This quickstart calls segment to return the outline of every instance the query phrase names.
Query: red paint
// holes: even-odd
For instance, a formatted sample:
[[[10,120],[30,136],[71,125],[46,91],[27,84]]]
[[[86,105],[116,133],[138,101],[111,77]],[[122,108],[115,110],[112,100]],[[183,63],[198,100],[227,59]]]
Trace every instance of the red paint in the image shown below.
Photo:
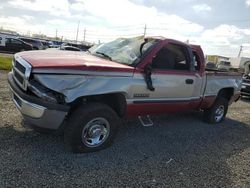
[[[169,113],[175,113],[183,111],[190,110],[206,109],[212,106],[216,98],[216,96],[207,96],[202,99],[191,101],[182,102],[168,103],[154,103],[134,104],[129,104],[127,107],[126,117],[130,117],[142,115],[153,115]]]
[[[33,68],[46,69],[71,69],[75,70],[98,71],[103,71],[124,72],[134,72],[134,67],[129,66],[118,63],[101,58],[83,53],[79,52],[66,51],[54,50],[44,50],[42,51],[32,51],[19,53],[19,55],[31,64]],[[200,76],[204,76],[204,56],[201,47],[196,45],[189,45],[185,43],[171,39],[166,39],[162,37],[150,37],[152,38],[159,39],[160,41],[157,46],[153,49],[151,51],[139,64],[136,72],[143,72],[144,66],[152,62],[152,59],[155,55],[161,48],[169,43],[182,45],[183,46],[189,46],[199,57],[197,61],[200,65],[200,70],[195,72],[173,70],[159,71],[159,74],[164,74],[189,75],[193,75],[198,73]]]
[[[64,51],[56,50],[44,50],[42,51],[32,51],[19,53],[19,55],[31,64],[34,69],[36,68],[43,69],[72,69],[77,70],[98,71],[105,71],[128,72],[133,72],[134,68],[130,66],[103,59],[98,57],[79,52]]]
[[[211,107],[214,103],[216,99],[217,96],[207,96],[203,98],[200,108],[203,109],[207,109]],[[237,101],[240,97],[240,91],[239,91],[233,95],[229,101],[229,105],[232,104],[232,103]]]
[[[176,40],[171,39],[167,39],[162,37],[160,38],[156,38],[161,40],[157,46],[153,49],[151,51],[145,58],[141,61],[136,70],[137,74],[139,72],[143,72],[145,66],[152,63],[153,58],[155,57],[158,51],[168,44],[175,44],[183,46],[190,47],[195,54],[197,54],[197,63],[199,64],[200,70],[191,72],[192,71],[187,71],[169,70],[158,70],[156,71],[163,74],[167,74],[186,75],[193,75],[198,73],[201,77],[205,75],[205,60],[203,52],[200,46],[196,45],[192,45],[181,42]]]
[[[204,76],[205,74],[205,59],[204,54],[202,48],[198,45],[188,45],[190,46],[192,50],[194,55],[195,55],[197,62],[200,68],[199,70],[199,74],[200,76]]]
[[[191,101],[170,103],[153,103],[135,104],[129,104],[127,107],[126,117],[130,117],[142,115],[153,115],[169,113],[174,113],[182,111],[190,110],[194,109],[198,109],[201,101],[199,100],[195,101]]]
[[[200,107],[202,109],[206,109],[210,108],[213,104],[215,102],[216,96],[205,96],[202,101]]]

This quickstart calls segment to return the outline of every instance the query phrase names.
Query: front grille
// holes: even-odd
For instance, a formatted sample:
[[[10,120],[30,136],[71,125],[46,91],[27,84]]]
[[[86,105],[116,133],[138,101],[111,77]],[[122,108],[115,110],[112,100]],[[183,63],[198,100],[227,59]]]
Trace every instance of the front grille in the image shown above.
[[[14,76],[18,81],[22,86],[24,81],[23,75],[22,77],[15,69],[14,72]]]
[[[19,86],[24,90],[27,90],[27,87],[29,78],[31,71],[31,65],[19,56],[15,55],[13,61],[13,69],[14,79]]]
[[[16,60],[14,60],[15,62],[15,67],[23,74],[25,74],[25,69],[26,71],[25,67]]]

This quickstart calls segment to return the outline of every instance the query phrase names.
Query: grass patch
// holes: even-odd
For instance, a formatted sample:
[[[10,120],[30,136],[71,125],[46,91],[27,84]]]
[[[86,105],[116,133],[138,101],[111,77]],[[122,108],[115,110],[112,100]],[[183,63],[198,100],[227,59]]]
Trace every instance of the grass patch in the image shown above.
[[[12,61],[13,57],[4,56],[0,56],[0,70],[11,70],[12,66]]]

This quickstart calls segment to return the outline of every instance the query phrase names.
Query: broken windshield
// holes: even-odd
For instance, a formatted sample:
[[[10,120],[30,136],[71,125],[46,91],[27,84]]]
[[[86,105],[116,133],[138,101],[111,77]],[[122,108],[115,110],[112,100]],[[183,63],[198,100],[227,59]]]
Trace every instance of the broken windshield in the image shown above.
[[[131,65],[137,62],[145,52],[149,50],[152,46],[158,42],[158,40],[154,39],[150,39],[144,40],[144,39],[143,35],[142,37],[128,38],[120,38],[110,42],[103,44],[98,45],[100,46],[95,47],[92,49],[90,49],[91,54],[96,55],[100,57],[106,58],[113,61],[119,62],[119,63]]]

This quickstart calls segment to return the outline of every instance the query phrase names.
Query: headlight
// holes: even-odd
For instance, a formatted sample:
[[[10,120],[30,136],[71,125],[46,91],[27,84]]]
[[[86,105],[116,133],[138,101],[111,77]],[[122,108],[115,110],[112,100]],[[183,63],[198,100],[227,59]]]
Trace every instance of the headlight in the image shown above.
[[[59,98],[61,99],[62,97],[64,101],[67,102],[72,102],[71,98],[75,96],[76,94],[75,90],[77,90],[77,88],[80,88],[85,86],[85,84],[88,84],[88,76],[84,75],[73,75],[75,74],[69,75],[62,74],[56,73],[58,74],[33,74],[33,77],[35,81],[36,81],[44,87],[53,91],[58,95],[57,99]]]
[[[34,80],[31,80],[28,85],[29,90],[33,93],[38,97],[44,99],[46,101],[56,103],[65,103],[64,98],[65,97],[61,94],[51,90],[41,85],[41,84]]]

